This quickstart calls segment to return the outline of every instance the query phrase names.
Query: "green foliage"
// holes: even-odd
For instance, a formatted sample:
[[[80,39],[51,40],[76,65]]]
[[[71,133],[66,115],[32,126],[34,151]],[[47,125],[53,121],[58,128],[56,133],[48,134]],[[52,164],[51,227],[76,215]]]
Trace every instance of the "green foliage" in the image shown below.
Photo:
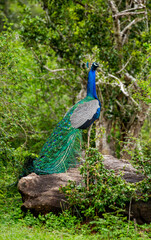
[[[45,44],[47,38],[48,30],[47,32],[46,22],[44,19],[39,16],[37,16],[33,17],[30,9],[26,7],[24,10],[25,17],[24,18],[21,22],[21,29],[22,35],[24,38],[25,43],[27,46],[31,46],[35,45],[39,43],[41,44]]]
[[[137,229],[137,225],[132,222],[127,222],[127,219],[121,215],[120,214],[114,215],[109,213],[105,213],[104,215],[103,213],[103,218],[98,218],[98,217],[94,220],[90,222],[90,224],[92,227],[92,231],[96,231],[100,233],[102,235],[104,235],[104,239],[121,239],[125,240],[130,239],[140,239],[141,235],[141,232],[138,232]],[[148,237],[143,234],[145,239],[145,237]]]
[[[71,207],[77,209],[81,216],[87,217],[93,219],[97,215],[99,215],[107,210],[116,210],[124,207],[126,202],[128,202],[134,193],[135,189],[135,185],[126,183],[120,176],[116,176],[112,170],[108,170],[104,168],[102,155],[96,149],[90,148],[86,153],[85,162],[80,170],[81,174],[83,177],[83,181],[80,185],[76,186],[76,183],[72,182],[69,183],[68,186],[63,187],[60,189],[64,192]]]
[[[0,80],[0,84],[1,88],[0,93],[0,121],[1,129],[0,134],[1,138],[0,145],[0,167],[2,171],[1,175],[11,174],[13,171],[14,179],[18,174],[23,165],[24,159],[31,154],[38,154],[42,146],[50,134],[51,130],[64,114],[67,110],[69,103],[72,104],[68,92],[72,89],[65,87],[69,84],[66,72],[62,73],[49,73],[45,70],[42,71],[33,54],[33,51],[25,48],[18,32],[14,31],[10,28],[0,34],[0,58],[1,64],[0,69],[1,73]],[[52,62],[49,58],[48,66],[50,63],[52,67],[56,67],[53,52],[52,53]],[[73,73],[71,71],[71,81],[73,77]],[[74,84],[70,88],[74,88]],[[11,180],[12,175],[10,177]]]

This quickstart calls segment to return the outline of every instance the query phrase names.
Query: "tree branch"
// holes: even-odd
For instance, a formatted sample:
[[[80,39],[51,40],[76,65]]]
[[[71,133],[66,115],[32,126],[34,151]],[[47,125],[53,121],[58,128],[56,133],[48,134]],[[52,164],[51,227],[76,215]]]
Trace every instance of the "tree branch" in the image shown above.
[[[118,74],[122,72],[127,66],[131,60],[132,58],[132,56],[130,56],[130,57],[126,63],[122,68],[123,69],[121,69],[117,72],[116,73]]]
[[[112,12],[113,18],[113,22],[115,39],[119,55],[120,62],[122,63],[122,56],[121,51],[122,53],[121,49],[122,51],[122,42],[121,27],[120,20],[116,16],[119,12],[117,7],[116,6],[115,2],[113,0],[109,0],[109,2]],[[121,68],[121,64],[119,64],[119,68]]]
[[[66,69],[62,68],[63,69],[51,69],[44,65],[43,68],[44,68],[50,72],[54,72],[63,71],[74,70],[74,68],[70,68]]]
[[[24,128],[19,122],[16,122],[17,125],[21,127],[21,128],[24,132],[25,136],[25,143],[24,141],[23,146],[25,146],[27,142],[27,138],[28,140],[26,130]]]
[[[45,10],[47,18],[48,23],[58,32],[61,38],[65,41],[66,41],[66,39],[63,34],[62,34],[60,30],[59,31],[55,24],[51,21],[48,10],[48,8],[45,8]]]
[[[112,11],[114,14],[118,14],[119,12],[114,1],[115,0],[109,0],[109,3],[111,7]]]
[[[127,72],[125,74],[126,78],[132,82],[136,82],[136,79],[131,75]]]
[[[120,89],[126,97],[130,97],[129,98],[133,103],[136,107],[139,107],[139,104],[129,95],[127,91],[124,90],[124,92],[122,87],[121,89],[121,85],[117,83],[102,82],[100,79],[96,84],[96,85],[100,84],[105,85],[103,84],[108,85],[113,87],[117,87],[116,86],[120,88]]]
[[[54,73],[53,72],[63,71],[74,70],[74,68],[70,68],[66,69],[65,68],[59,69],[51,69],[45,65],[43,65],[41,61],[33,50],[31,47],[31,49],[36,59],[41,65],[41,67],[42,67],[50,72]]]
[[[121,85],[123,84],[119,84],[114,82],[115,83],[104,82],[100,80],[98,81],[97,81],[96,85],[100,84],[104,85],[102,84],[109,85],[115,87],[116,87],[116,86],[120,88],[120,89],[127,98],[129,95],[124,89],[125,88]],[[111,76],[111,75],[110,74],[110,76]]]
[[[85,4],[82,4],[81,1],[79,1],[75,0],[74,2],[80,5],[85,8]]]
[[[141,12],[120,12],[114,15],[113,16],[113,17],[117,17],[130,16],[137,15],[144,14],[147,12],[143,11]]]
[[[127,91],[126,92],[124,84],[119,80],[120,79],[115,76],[111,74],[108,74],[109,77],[116,79],[119,83],[118,85],[123,93],[124,93],[124,95],[128,97],[129,95]]]
[[[104,84],[109,85],[113,87],[117,86],[118,87],[119,87],[123,94],[131,100],[135,106],[139,107],[139,105],[132,97],[125,88],[124,84],[120,81],[120,79],[115,76],[111,74],[108,74],[108,76],[105,76],[105,72],[101,69],[99,67],[99,70],[103,73],[105,78],[111,77],[112,78],[116,79],[119,83],[119,84],[116,82],[112,83],[106,82],[104,82],[100,79],[96,84],[96,85],[100,84]],[[133,81],[134,85],[136,83],[136,79],[132,77],[129,73],[125,73],[125,77],[126,76]],[[137,87],[138,89],[138,86]]]
[[[140,7],[130,8],[120,12],[120,13],[124,13],[132,11],[140,10],[141,9],[145,9],[145,6],[144,5]]]
[[[135,19],[126,26],[121,33],[122,37],[123,37],[123,36],[127,31],[128,30],[132,27],[132,25],[136,24],[136,23],[145,19],[145,17],[141,18],[137,18]]]

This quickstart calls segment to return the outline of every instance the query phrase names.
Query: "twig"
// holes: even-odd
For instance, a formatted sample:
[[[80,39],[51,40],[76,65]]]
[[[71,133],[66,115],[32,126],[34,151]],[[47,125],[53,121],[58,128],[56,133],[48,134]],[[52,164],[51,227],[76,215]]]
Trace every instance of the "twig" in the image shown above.
[[[139,104],[134,100],[135,99],[130,96],[131,101],[135,104],[133,105],[137,105],[135,106],[139,107]]]
[[[17,125],[21,127],[25,134],[25,143],[24,141],[23,146],[25,146],[27,142],[27,135],[26,131],[22,125],[20,123],[16,122]]]
[[[31,49],[36,59],[36,60],[42,65],[40,66],[44,68],[50,72],[54,72],[63,71],[74,70],[74,68],[70,68],[66,69],[62,68],[63,69],[51,69],[45,65],[43,65],[41,61],[38,57],[36,53],[34,52],[32,48]]]
[[[134,11],[138,10],[143,9],[146,7],[144,5],[140,7],[130,8],[122,11],[119,13],[126,13],[124,12]]]
[[[73,70],[75,68],[70,68],[66,69],[62,68],[63,69],[51,69],[44,65],[43,68],[44,68],[50,72],[54,72],[63,71]]]
[[[118,86],[125,96],[130,98],[130,99],[134,104],[135,106],[139,107],[139,104],[132,98],[133,97],[129,95],[129,94],[125,89],[125,87],[123,83],[115,76],[111,74],[108,74],[108,76],[113,78],[117,80],[118,80],[119,84],[117,82],[111,83],[107,82],[103,82],[101,79],[98,81],[97,81],[96,85],[100,84],[104,84],[108,85],[113,86],[113,87]]]
[[[119,84],[114,82],[115,83],[103,82],[100,80],[95,84],[99,85],[97,84],[104,84],[109,85],[114,87],[118,86],[116,87],[119,87],[125,96],[129,96],[127,92],[123,91],[122,90]]]
[[[110,5],[113,13],[116,14],[120,13],[119,12],[114,1],[113,0],[109,0]]]
[[[136,79],[131,75],[127,72],[125,74],[126,78],[132,82],[136,82]]]
[[[79,1],[73,1],[76,3],[80,5],[85,8],[85,5],[81,3],[83,2]]]
[[[117,80],[119,83],[120,84],[113,82],[115,83],[104,82],[100,79],[96,84],[96,85],[100,84],[104,84],[108,85],[113,86],[113,87],[118,86],[125,96],[129,97],[132,102],[133,102],[135,106],[139,107],[139,105],[133,98],[125,89],[125,87],[123,83],[115,76],[111,74],[110,75],[109,73],[107,77],[105,76],[105,72],[100,68],[98,69],[103,73],[105,78],[106,78],[108,77],[108,76],[113,78]],[[128,80],[132,81],[134,85],[138,90],[139,87],[138,86],[135,78],[127,72],[126,71],[125,75]]]
[[[122,106],[118,100],[115,101],[119,107],[123,110],[124,110],[125,113],[125,107],[124,109],[123,104]]]
[[[123,93],[127,96],[129,96],[128,92],[126,91],[124,85],[120,80],[118,80],[120,79],[115,76],[111,74],[108,74],[109,76],[117,80],[119,83],[120,88]]]
[[[137,223],[135,217],[134,219],[134,224],[136,233],[137,231]]]
[[[60,30],[59,31],[55,24],[51,21],[48,10],[48,8],[45,9],[45,10],[48,22],[59,34],[64,41],[66,41],[66,39],[63,34],[62,34]]]
[[[145,19],[145,17],[141,18],[137,18],[135,19],[126,26],[121,33],[122,37],[123,37],[123,36],[127,30],[129,30],[132,26],[133,25],[140,21],[141,21]]]
[[[89,191],[89,165],[87,163],[87,191]]]
[[[127,235],[129,231],[130,219],[131,207],[132,201],[132,197],[131,197],[129,207],[129,211],[128,220],[128,224]]]
[[[131,55],[127,62],[122,68],[123,69],[121,69],[117,72],[116,73],[118,74],[122,72],[127,66],[131,60],[132,58],[132,57]]]
[[[136,15],[145,14],[145,11],[141,11],[143,12],[124,12],[126,13],[122,12],[124,13],[120,12],[116,14],[112,16],[114,17],[117,17],[130,16]]]
[[[118,4],[118,8],[119,7],[122,1],[123,0],[120,0]]]

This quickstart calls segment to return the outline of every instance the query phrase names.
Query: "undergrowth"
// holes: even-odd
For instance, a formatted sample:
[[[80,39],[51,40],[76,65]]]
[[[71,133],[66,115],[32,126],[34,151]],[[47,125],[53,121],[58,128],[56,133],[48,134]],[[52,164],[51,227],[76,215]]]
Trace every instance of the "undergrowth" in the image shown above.
[[[29,239],[35,240],[40,239],[103,239],[101,240],[110,239],[119,239],[123,240],[132,239],[147,239],[151,238],[151,225],[146,225],[140,226],[132,221],[127,222],[127,219],[120,214],[116,213],[107,213],[103,214],[102,218],[96,217],[93,220],[85,222],[81,222],[81,220],[75,216],[71,215],[70,211],[65,211],[58,216],[52,213],[44,215],[39,215],[38,217],[34,217],[30,212],[23,213],[20,208],[20,204],[17,204],[12,208],[5,210],[5,214],[1,212],[0,217],[0,240],[5,240],[9,239],[14,240],[20,239],[24,240]]]
[[[107,211],[116,211],[124,208],[126,204],[130,202],[130,198],[131,199],[135,197],[136,188],[135,184],[129,183],[122,179],[122,175],[115,175],[114,171],[106,169],[103,164],[103,156],[99,153],[97,149],[93,148],[89,148],[86,152],[85,163],[81,166],[80,171],[83,181],[78,185],[74,182],[70,181],[68,185],[60,189],[65,195],[73,211],[80,215],[82,217],[88,219],[92,219],[96,216],[100,216],[103,213]]]

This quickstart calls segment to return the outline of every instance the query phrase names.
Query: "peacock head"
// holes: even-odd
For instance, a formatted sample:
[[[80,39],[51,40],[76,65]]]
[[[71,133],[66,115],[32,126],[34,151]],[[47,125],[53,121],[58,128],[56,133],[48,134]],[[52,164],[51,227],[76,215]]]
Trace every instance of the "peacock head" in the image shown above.
[[[92,65],[91,69],[95,71],[97,68],[98,66],[99,68],[99,64],[95,62],[92,64]]]

